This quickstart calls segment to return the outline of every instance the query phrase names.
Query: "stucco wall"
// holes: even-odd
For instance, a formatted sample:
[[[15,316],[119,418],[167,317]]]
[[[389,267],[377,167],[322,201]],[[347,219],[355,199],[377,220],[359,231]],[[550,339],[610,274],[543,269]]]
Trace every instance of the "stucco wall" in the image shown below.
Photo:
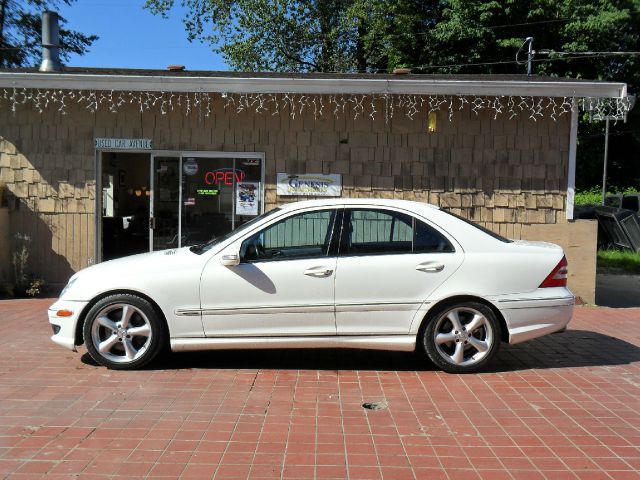
[[[391,197],[425,201],[446,207],[509,237],[520,238],[523,225],[563,223],[567,181],[569,118],[566,114],[555,122],[547,116],[534,121],[523,115],[510,120],[505,114],[495,120],[488,111],[476,116],[468,106],[449,122],[446,111],[439,112],[437,133],[427,133],[427,114],[421,111],[413,120],[396,114],[387,124],[382,116],[374,120],[368,116],[355,118],[349,106],[337,119],[329,113],[318,119],[311,114],[297,116],[227,112],[218,99],[209,117],[194,112],[190,117],[176,111],[163,115],[140,111],[132,104],[115,113],[101,111],[94,114],[73,104],[68,105],[66,116],[50,109],[40,113],[20,106],[14,115],[7,107],[0,110],[0,180],[7,183],[12,231],[28,234],[37,239],[32,258],[38,273],[51,282],[65,282],[71,273],[87,265],[94,256],[95,153],[93,140],[97,137],[152,138],[156,149],[215,151],[264,151],[266,160],[266,209],[293,199],[275,196],[275,177],[277,172],[298,173],[338,173],[343,175],[343,195],[347,197]]]
[[[525,225],[522,230],[522,239],[544,241],[554,243],[563,247],[569,266],[568,285],[575,295],[580,297],[585,303],[595,304],[596,269],[597,239],[598,226],[596,220],[577,220],[573,222],[568,222],[551,225]]]

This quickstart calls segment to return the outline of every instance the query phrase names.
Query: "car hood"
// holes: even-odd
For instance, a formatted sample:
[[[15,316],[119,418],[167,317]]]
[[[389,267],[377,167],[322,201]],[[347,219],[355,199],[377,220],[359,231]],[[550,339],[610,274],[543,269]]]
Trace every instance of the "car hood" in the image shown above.
[[[103,262],[83,269],[71,277],[68,288],[61,297],[67,300],[76,300],[81,301],[89,299],[102,292],[117,289],[128,289],[140,291],[144,291],[145,287],[160,276],[166,278],[173,272],[180,270],[197,268],[203,265],[203,258],[190,251],[188,246],[182,248],[158,251],[128,256],[113,260]]]

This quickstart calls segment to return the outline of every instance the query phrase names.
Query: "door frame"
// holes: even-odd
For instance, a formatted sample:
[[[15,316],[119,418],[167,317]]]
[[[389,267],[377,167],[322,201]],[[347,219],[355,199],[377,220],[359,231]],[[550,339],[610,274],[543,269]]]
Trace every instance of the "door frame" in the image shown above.
[[[181,245],[181,231],[182,223],[181,219],[182,209],[182,156],[178,155],[166,155],[163,153],[158,154],[154,152],[150,154],[150,164],[149,183],[150,187],[149,208],[149,252],[153,251],[155,228],[155,171],[156,158],[177,158],[179,171],[178,182],[178,249]],[[150,227],[153,218],[154,228]]]
[[[151,219],[155,190],[153,170],[155,157],[174,157],[179,159],[179,223],[178,227],[179,243],[181,239],[182,186],[182,165],[184,157],[205,158],[246,158],[261,159],[261,186],[259,215],[265,212],[265,193],[266,189],[265,180],[265,152],[210,151],[169,150],[151,149],[95,149],[95,202],[94,225],[94,255],[88,264],[100,263],[102,258],[102,158],[104,153],[129,153],[148,154],[150,159],[149,183],[151,191],[149,212]],[[153,243],[153,232],[150,230],[149,251],[152,251]],[[235,206],[232,213],[235,217]]]

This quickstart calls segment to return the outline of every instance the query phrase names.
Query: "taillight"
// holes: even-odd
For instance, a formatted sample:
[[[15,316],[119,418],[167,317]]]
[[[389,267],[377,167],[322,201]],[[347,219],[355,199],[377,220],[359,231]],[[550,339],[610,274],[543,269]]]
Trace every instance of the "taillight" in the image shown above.
[[[562,287],[567,285],[568,267],[568,263],[564,255],[561,261],[557,265],[545,279],[538,288],[555,287]]]

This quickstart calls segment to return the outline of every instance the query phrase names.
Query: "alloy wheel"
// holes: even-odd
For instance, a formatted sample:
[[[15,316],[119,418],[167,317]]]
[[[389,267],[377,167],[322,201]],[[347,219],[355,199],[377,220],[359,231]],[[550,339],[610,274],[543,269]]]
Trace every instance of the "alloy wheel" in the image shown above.
[[[472,366],[480,362],[491,349],[495,341],[495,335],[491,324],[481,312],[469,307],[456,307],[445,312],[439,317],[433,331],[433,338],[436,350],[440,357],[448,363],[460,367]]]
[[[116,303],[105,307],[97,313],[91,327],[91,339],[94,347],[101,356],[114,363],[130,363],[142,357],[150,346],[152,339],[152,327],[149,319],[143,311],[134,305],[123,303]]]

